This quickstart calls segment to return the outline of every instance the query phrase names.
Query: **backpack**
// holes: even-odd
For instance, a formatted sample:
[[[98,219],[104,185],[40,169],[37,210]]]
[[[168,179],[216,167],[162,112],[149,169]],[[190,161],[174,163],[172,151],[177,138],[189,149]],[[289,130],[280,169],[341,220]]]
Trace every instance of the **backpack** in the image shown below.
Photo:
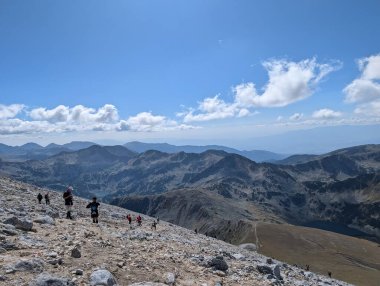
[[[96,214],[97,212],[97,205],[96,204],[92,204],[91,207],[91,214]]]

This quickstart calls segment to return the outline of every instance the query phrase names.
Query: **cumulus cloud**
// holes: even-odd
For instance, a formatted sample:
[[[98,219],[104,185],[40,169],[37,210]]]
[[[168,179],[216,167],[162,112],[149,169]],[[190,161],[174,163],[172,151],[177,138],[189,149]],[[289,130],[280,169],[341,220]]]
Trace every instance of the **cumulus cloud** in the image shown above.
[[[183,124],[179,124],[175,121],[169,119],[164,116],[154,115],[150,112],[141,112],[135,116],[131,116],[126,120],[121,120],[118,126],[118,130],[122,131],[124,130],[140,132],[143,131],[147,132],[156,131],[171,130],[186,129],[190,129],[195,127]]]
[[[119,119],[118,112],[117,108],[113,105],[107,104],[97,109],[91,108],[80,105],[74,106],[72,109],[66,106],[60,105],[52,109],[41,108],[37,108],[30,111],[29,115],[33,120],[42,121],[46,121],[54,123],[57,122],[68,122],[99,123],[105,123],[114,122]]]
[[[257,90],[255,84],[251,82],[239,84],[232,88],[234,96],[234,101],[230,103],[220,99],[218,95],[214,97],[207,98],[200,102],[196,109],[192,108],[185,112],[177,114],[184,117],[184,122],[199,121],[203,121],[233,117],[240,117],[252,114],[249,109],[261,107],[282,107],[309,97],[315,90],[317,84],[331,72],[340,68],[341,62],[317,63],[316,59],[312,58],[297,62],[282,60],[269,60],[262,63],[267,72],[269,77],[268,83],[265,85],[261,94]]]
[[[303,113],[295,113],[288,118],[293,121],[297,121],[303,118]]]
[[[380,114],[380,54],[364,58],[358,60],[358,66],[361,73],[359,77],[354,80],[348,85],[343,90],[346,95],[345,101],[349,103],[354,103],[358,104],[354,112],[358,114],[373,116],[379,116]]]
[[[25,106],[21,104],[17,104],[5,105],[0,104],[0,119],[4,119],[13,118],[17,116],[25,107]]]
[[[177,115],[184,115],[183,121],[185,122],[202,121],[206,121],[216,119],[221,119],[240,115],[240,117],[248,115],[247,110],[239,108],[236,104],[230,104],[221,99],[217,95],[210,98],[205,98],[201,103],[200,101],[199,105],[196,111],[192,109],[187,112],[181,113]]]
[[[362,104],[355,108],[354,113],[362,115],[371,116],[380,116],[380,100],[374,100],[374,101],[364,104]]]
[[[338,118],[342,116],[342,113],[338,111],[336,111],[329,109],[325,108],[323,109],[318,110],[314,112],[313,111],[312,117],[316,119],[331,119]]]
[[[150,112],[143,112],[125,119],[119,119],[118,110],[114,105],[108,104],[96,109],[80,105],[70,107],[62,105],[49,109],[43,107],[35,108],[26,113],[29,118],[26,119],[14,118],[25,106],[17,105],[6,106],[0,105],[0,112],[2,120],[0,122],[0,134],[44,133],[55,132],[84,131],[123,131],[146,132],[169,130],[177,130],[194,128],[196,127],[184,124],[180,124],[161,115],[154,115]]]
[[[235,87],[236,101],[245,106],[268,107],[282,107],[306,98],[312,94],[317,84],[329,73],[340,68],[341,64],[336,62],[321,64],[317,63],[316,59],[312,58],[298,62],[294,62],[283,60],[272,60],[264,62],[263,65],[268,72],[269,80],[264,89],[262,94],[258,93],[253,83],[247,83],[241,84]]]

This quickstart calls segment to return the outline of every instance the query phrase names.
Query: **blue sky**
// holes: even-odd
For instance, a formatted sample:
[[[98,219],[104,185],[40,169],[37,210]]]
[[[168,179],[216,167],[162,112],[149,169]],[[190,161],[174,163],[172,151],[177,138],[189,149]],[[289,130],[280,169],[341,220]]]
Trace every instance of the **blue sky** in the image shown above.
[[[279,134],[287,131],[327,126],[380,124],[380,40],[378,29],[380,25],[380,1],[134,1],[13,1],[2,0],[0,6],[0,142],[16,144],[32,141],[43,143],[88,139],[97,141],[122,142],[131,140],[226,144],[232,133],[242,148],[252,148],[250,138]]]

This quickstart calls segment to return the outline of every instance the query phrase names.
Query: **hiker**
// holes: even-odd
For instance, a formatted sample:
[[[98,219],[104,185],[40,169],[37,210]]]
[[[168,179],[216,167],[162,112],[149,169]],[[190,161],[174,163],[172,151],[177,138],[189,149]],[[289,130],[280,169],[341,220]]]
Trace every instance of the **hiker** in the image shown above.
[[[198,231],[196,227],[195,232],[195,234],[198,234]]]
[[[152,224],[151,229],[154,230],[152,229],[156,230],[157,223],[155,220]]]
[[[160,219],[158,215],[157,218],[157,224],[159,224]]]
[[[50,204],[50,200],[48,192],[47,194],[46,192],[45,197],[44,195],[46,205],[49,205]]]
[[[138,215],[136,219],[136,220],[138,224],[138,226],[141,226],[142,222],[142,219],[140,215]]]
[[[66,211],[67,209],[67,214],[66,218],[69,219],[73,219],[71,215],[71,213],[73,202],[73,197],[72,193],[73,189],[71,186],[63,193],[63,197],[65,201]]]
[[[332,276],[332,272],[329,271],[328,274],[329,278],[333,277]]]
[[[307,264],[306,267],[306,271],[309,271],[310,269],[310,265]]]
[[[132,218],[130,214],[128,214],[127,217],[128,222],[131,228],[132,221]]]
[[[42,198],[43,198],[41,193],[39,193],[37,197],[39,204],[41,204]]]
[[[92,202],[87,205],[86,208],[90,208],[91,212],[91,218],[93,219],[93,223],[98,223],[98,217],[99,215],[98,210],[98,206],[101,204],[97,202],[97,198],[95,197],[93,197]]]

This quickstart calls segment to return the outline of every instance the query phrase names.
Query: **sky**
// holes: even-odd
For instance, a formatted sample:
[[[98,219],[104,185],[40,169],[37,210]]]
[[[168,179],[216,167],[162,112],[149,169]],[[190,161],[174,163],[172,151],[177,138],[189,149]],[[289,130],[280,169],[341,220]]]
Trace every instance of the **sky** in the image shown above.
[[[245,149],[255,149],[254,138],[273,138],[299,130],[321,130],[325,127],[341,128],[380,125],[380,2],[374,1],[289,0],[285,1],[262,0],[156,1],[97,1],[0,0],[0,143],[16,145],[32,141],[42,144],[69,142],[75,140],[91,140],[96,142],[121,143],[133,140],[185,144],[222,144]],[[363,129],[363,137],[373,138],[373,128]],[[356,136],[347,131],[347,136]]]

